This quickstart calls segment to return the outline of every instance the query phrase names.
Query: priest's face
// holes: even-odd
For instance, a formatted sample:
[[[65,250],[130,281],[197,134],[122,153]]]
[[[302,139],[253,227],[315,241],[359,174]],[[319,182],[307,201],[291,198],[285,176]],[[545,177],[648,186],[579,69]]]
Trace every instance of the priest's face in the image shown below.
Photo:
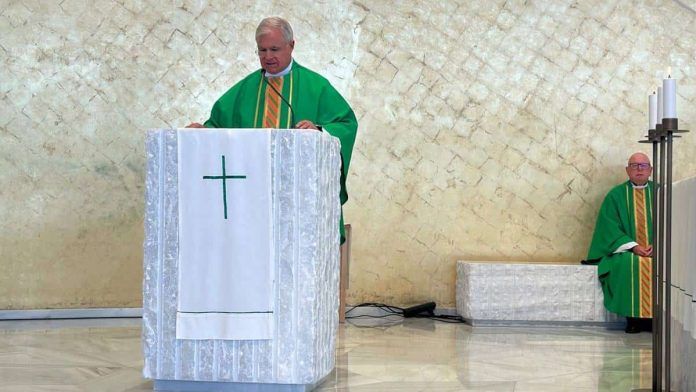
[[[277,29],[271,29],[257,39],[257,48],[261,67],[269,73],[274,74],[282,71],[290,64],[292,57],[292,52],[294,48],[294,41],[286,41],[281,31]]]
[[[631,181],[632,182],[637,185],[642,185],[646,184],[652,172],[649,158],[645,154],[637,153],[632,155],[628,162],[626,169],[626,171]]]

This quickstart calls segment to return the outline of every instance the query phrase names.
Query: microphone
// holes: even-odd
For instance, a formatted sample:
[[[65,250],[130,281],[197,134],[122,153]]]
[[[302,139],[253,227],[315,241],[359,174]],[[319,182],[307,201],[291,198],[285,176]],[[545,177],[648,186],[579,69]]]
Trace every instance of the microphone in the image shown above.
[[[279,91],[274,87],[272,83],[270,83],[268,79],[265,75],[265,69],[261,68],[261,74],[265,81],[267,85],[269,85],[271,88],[281,99],[288,107],[290,111],[291,115],[291,121],[293,128],[295,125],[295,116],[294,111],[291,105]]]

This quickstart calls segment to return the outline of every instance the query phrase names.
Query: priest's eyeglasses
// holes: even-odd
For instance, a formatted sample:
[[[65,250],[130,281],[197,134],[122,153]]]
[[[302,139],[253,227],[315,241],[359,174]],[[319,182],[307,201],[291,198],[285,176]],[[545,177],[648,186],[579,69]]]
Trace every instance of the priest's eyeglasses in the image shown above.
[[[629,162],[628,167],[634,170],[645,170],[650,169],[651,165],[648,163],[630,163]]]
[[[258,49],[256,50],[256,54],[260,57],[265,57],[263,56],[269,55],[274,56],[280,52],[283,48],[276,47],[272,47],[270,48],[264,48]]]

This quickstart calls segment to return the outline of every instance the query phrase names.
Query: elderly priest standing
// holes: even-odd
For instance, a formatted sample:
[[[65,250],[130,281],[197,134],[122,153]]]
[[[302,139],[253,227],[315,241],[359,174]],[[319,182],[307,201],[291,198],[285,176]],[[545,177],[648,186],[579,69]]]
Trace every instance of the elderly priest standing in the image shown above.
[[[204,124],[192,123],[187,127],[232,128],[290,128],[323,130],[340,139],[342,164],[340,200],[343,205],[348,198],[345,184],[358,125],[355,114],[346,101],[325,78],[297,63],[292,56],[295,43],[291,26],[287,21],[279,17],[270,17],[262,20],[256,30],[255,36],[261,69],[250,74],[233,86],[217,100],[212,109],[210,117]],[[340,228],[342,243],[344,238],[342,216]]]
[[[609,311],[627,317],[626,333],[636,333],[642,330],[651,330],[652,301],[652,193],[649,178],[652,171],[649,158],[644,153],[635,153],[630,157],[626,170],[629,180],[613,188],[606,196],[600,209],[588,256],[588,261],[599,260],[598,275],[603,289],[605,306]]]

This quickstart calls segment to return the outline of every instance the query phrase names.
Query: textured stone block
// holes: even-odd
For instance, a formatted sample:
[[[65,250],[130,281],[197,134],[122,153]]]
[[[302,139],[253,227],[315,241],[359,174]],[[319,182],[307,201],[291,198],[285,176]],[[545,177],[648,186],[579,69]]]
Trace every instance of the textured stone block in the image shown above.
[[[597,277],[597,267],[577,264],[540,264],[526,263],[457,261],[456,301],[458,314],[467,319],[475,322],[496,321],[592,322],[615,322],[620,321],[619,317],[604,310],[602,290]]]

